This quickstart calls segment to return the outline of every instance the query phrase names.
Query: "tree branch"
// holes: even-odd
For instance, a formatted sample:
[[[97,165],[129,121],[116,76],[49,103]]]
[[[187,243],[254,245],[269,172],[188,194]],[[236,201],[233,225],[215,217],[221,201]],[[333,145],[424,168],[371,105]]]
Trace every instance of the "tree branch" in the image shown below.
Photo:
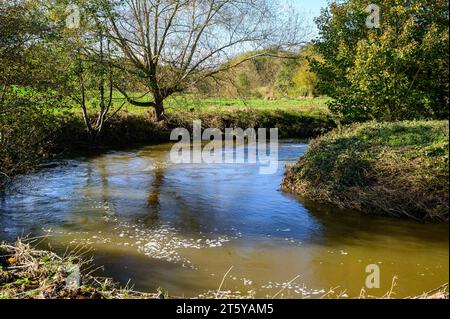
[[[116,85],[113,86],[124,96],[128,103],[134,106],[141,107],[156,107],[156,103],[152,101],[144,102],[137,101],[130,97],[127,92]]]

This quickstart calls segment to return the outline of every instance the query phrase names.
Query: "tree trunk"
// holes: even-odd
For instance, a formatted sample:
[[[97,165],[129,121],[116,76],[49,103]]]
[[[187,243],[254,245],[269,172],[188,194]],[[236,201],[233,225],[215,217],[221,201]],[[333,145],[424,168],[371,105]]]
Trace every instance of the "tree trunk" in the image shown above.
[[[160,93],[159,92],[155,92],[153,95],[154,99],[154,105],[157,121],[161,121],[165,120],[164,107],[164,98],[162,98]]]
[[[155,105],[155,110],[156,116],[158,121],[162,121],[165,120],[164,107],[163,102],[161,101]]]

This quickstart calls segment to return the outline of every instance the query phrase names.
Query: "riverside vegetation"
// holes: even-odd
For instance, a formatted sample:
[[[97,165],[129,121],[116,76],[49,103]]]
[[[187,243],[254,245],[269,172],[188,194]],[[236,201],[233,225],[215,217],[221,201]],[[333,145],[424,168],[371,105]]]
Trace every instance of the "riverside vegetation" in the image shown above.
[[[83,254],[76,251],[69,252],[64,256],[59,256],[49,251],[36,249],[28,243],[19,240],[15,244],[11,245],[0,243],[0,264],[2,268],[0,272],[0,299],[143,299],[166,298],[168,293],[159,292],[151,294],[147,293],[136,292],[128,288],[121,288],[110,279],[95,277],[89,274],[89,267],[92,267],[92,260],[84,259]]]
[[[383,26],[373,29],[365,27],[366,12],[360,0],[331,4],[316,20],[320,35],[315,48],[320,57],[311,60],[311,68],[318,78],[318,91],[333,98],[329,105],[331,110],[343,124],[351,124],[312,142],[308,152],[295,167],[289,169],[283,183],[283,188],[316,200],[330,202],[340,206],[378,214],[433,220],[448,221],[448,198],[449,191],[448,176],[448,127],[449,105],[448,62],[449,57],[448,42],[448,0],[431,2],[413,1],[410,6],[403,6],[400,2],[388,0],[381,1]]]
[[[283,182],[283,189],[300,194],[313,200],[329,202],[342,207],[370,213],[430,220],[448,221],[449,201],[449,125],[447,121],[404,121],[406,122],[384,123],[371,122],[338,129],[311,142],[309,150],[298,164],[288,169]]]

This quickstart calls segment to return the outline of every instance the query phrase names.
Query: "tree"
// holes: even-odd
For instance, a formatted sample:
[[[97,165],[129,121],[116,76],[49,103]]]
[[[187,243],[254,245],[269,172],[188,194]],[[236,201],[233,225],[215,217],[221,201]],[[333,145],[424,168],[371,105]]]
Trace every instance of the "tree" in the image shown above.
[[[25,171],[44,153],[48,142],[48,138],[53,132],[55,125],[55,120],[48,110],[48,104],[56,108],[62,104],[59,93],[55,90],[57,82],[61,80],[58,70],[57,55],[51,43],[56,36],[50,22],[44,13],[45,9],[40,5],[39,1],[17,0],[10,1],[0,1],[0,147],[0,186],[5,180],[5,176]]]
[[[103,33],[100,29],[96,39],[96,43],[99,48],[99,53],[90,53],[86,60],[80,49],[77,53],[75,71],[77,78],[77,82],[78,90],[75,90],[71,95],[80,106],[82,110],[84,122],[91,141],[95,141],[99,137],[103,130],[105,124],[110,117],[108,114],[110,112],[113,102],[113,71],[111,59],[111,49],[109,41],[105,40]],[[88,110],[89,96],[93,92],[97,92],[89,98],[93,108],[98,110],[94,119]]]
[[[150,101],[143,102],[135,99],[117,82],[116,87],[133,106],[154,107],[159,120],[164,119],[164,99],[176,93],[182,92],[203,80],[264,54],[260,53],[250,56],[231,64],[223,63],[244,52],[270,48],[274,51],[286,50],[298,46],[302,41],[308,31],[302,27],[302,21],[296,13],[280,1],[266,0],[243,1],[239,0],[116,0],[112,1],[104,1],[103,12],[108,21],[108,36],[121,50],[128,63],[116,66],[130,74],[139,78],[147,89],[147,93],[153,97]]]
[[[115,76],[113,66],[114,59],[111,42],[106,35],[104,16],[100,15],[99,2],[86,0],[60,0],[51,4],[50,11],[58,30],[60,54],[59,60],[65,62],[65,69],[66,81],[60,81],[59,91],[76,103],[77,106],[81,108],[84,122],[90,141],[94,142],[102,133],[106,122],[121,108],[119,107],[113,115],[109,114],[113,106],[113,80]],[[70,19],[76,16],[76,22]]]
[[[311,66],[310,64],[312,60],[320,61],[321,57],[316,53],[313,46],[309,45],[301,49],[300,55],[300,59],[299,63],[298,68],[293,76],[292,80],[294,85],[294,89],[298,95],[306,96],[311,97],[315,97],[318,83],[318,78],[316,74],[311,70]]]
[[[45,13],[45,9],[40,5],[39,1],[27,0],[14,0],[10,1],[0,1],[0,71],[0,83],[2,92],[16,85],[33,87],[38,90],[44,90],[54,87],[55,79],[56,74],[48,67],[49,63],[45,61],[44,57],[50,59],[56,56],[54,53],[54,47],[48,44],[55,38],[55,32],[52,27],[50,22]]]
[[[295,73],[298,68],[299,58],[298,56],[292,56],[292,58],[284,60],[276,81],[276,87],[277,91],[281,93],[284,96],[288,96],[294,87],[294,83],[293,80]]]
[[[447,0],[414,0],[405,2],[400,0],[381,0],[376,2],[380,9],[380,28],[367,28],[366,23],[369,14],[366,10],[367,1],[357,0],[333,2],[316,20],[320,33],[320,38],[315,44],[316,51],[323,57],[323,61],[315,60],[311,68],[319,76],[319,90],[333,98],[331,109],[348,121],[356,121],[374,119],[390,121],[404,119],[435,118],[448,118],[449,104],[448,68],[449,55],[448,24],[449,16]]]

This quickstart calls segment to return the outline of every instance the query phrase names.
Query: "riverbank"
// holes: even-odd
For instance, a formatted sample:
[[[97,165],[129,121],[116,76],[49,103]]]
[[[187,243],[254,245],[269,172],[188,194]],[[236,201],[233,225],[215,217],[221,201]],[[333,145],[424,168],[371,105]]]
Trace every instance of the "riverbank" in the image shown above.
[[[0,299],[147,299],[164,298],[168,296],[162,293],[148,293],[136,292],[126,288],[121,288],[110,279],[106,278],[98,278],[85,273],[90,265],[90,261],[84,261],[74,253],[61,257],[49,251],[33,249],[29,244],[20,241],[10,245],[0,243],[0,264],[2,268],[0,272]]]
[[[328,202],[343,208],[353,209],[373,214],[412,218],[422,220],[448,221],[449,199],[449,169],[448,164],[449,148],[448,121],[416,121],[414,122],[379,123],[372,122],[358,125],[352,125],[341,130],[335,130],[311,142],[309,150],[296,165],[287,170],[282,185],[283,190],[298,194],[314,201]]]
[[[216,128],[223,131],[227,128],[269,128],[279,128],[279,138],[309,138],[321,135],[334,128],[335,124],[330,114],[320,109],[299,108],[295,109],[258,109],[244,108],[216,109],[207,108],[195,110],[179,109],[175,112],[168,112],[166,121],[156,122],[151,110],[142,113],[128,112],[119,113],[107,123],[104,132],[95,144],[90,143],[87,136],[82,118],[79,114],[72,114],[62,118],[57,137],[54,141],[55,147],[78,150],[82,148],[96,148],[120,146],[136,143],[154,143],[170,141],[170,132],[176,128],[185,128],[192,131],[193,121],[200,120],[203,128]]]

